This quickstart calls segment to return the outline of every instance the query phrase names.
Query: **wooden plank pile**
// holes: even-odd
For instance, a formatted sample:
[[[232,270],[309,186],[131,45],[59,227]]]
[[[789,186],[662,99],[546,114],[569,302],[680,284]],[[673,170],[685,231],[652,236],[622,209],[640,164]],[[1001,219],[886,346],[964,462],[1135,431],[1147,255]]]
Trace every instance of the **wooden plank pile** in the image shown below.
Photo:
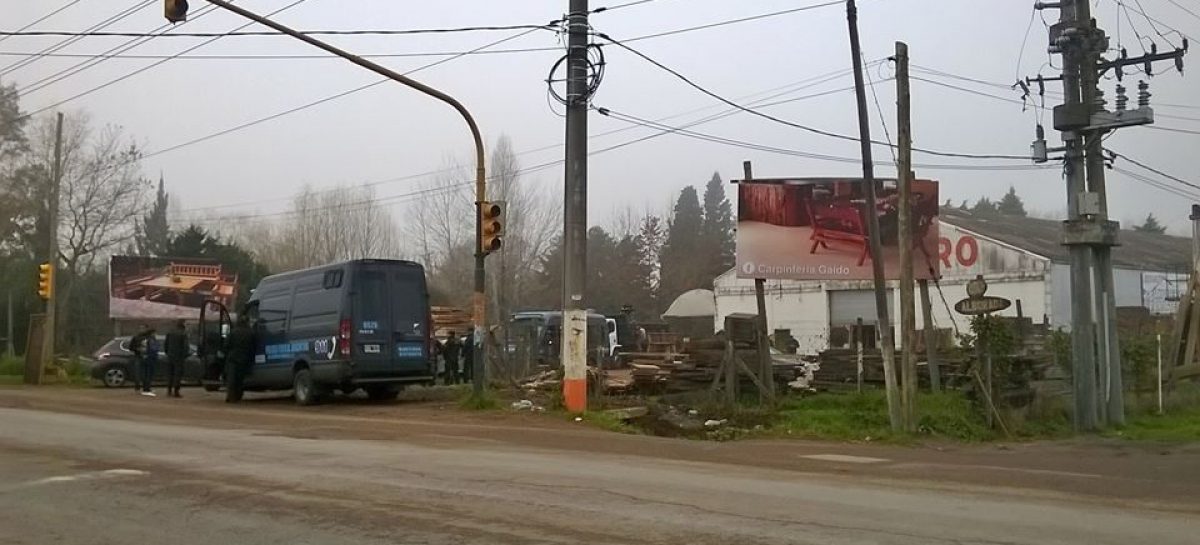
[[[432,327],[435,334],[439,339],[444,337],[452,331],[459,335],[463,334],[474,324],[471,315],[467,312],[456,307],[438,306],[431,306]]]

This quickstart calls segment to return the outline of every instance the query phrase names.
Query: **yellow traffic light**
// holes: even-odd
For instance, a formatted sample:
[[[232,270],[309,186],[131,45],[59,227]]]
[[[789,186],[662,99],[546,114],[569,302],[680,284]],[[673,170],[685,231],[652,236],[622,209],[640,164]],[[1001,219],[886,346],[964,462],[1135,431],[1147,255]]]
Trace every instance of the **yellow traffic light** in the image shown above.
[[[188,2],[185,0],[164,0],[164,15],[167,20],[172,23],[179,23],[187,20]]]
[[[49,263],[43,263],[39,265],[38,282],[38,295],[45,300],[49,300],[53,297],[54,283],[54,271],[53,266]]]
[[[503,245],[503,222],[504,210],[501,203],[493,202],[482,202],[480,206],[481,242],[481,252],[486,255],[501,249]]]

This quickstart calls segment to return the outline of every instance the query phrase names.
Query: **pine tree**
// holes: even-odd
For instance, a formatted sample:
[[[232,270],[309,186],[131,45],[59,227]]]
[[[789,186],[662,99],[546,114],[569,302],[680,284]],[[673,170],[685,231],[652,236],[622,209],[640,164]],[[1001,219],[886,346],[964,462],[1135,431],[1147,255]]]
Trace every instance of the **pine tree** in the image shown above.
[[[167,249],[171,239],[170,229],[167,214],[168,209],[169,197],[165,191],[163,179],[160,174],[160,179],[153,208],[137,224],[136,228],[137,232],[135,238],[138,254],[144,256],[157,256],[166,255]]]
[[[635,241],[635,246],[638,259],[638,273],[639,293],[643,296],[643,300],[629,303],[635,307],[635,312],[647,316],[657,315],[664,308],[660,307],[659,293],[661,282],[661,258],[665,235],[660,218],[653,215],[647,215],[643,220]]]
[[[1133,227],[1135,231],[1139,232],[1155,234],[1164,234],[1166,231],[1166,227],[1160,224],[1155,216],[1151,212],[1143,223],[1144,224]]]
[[[996,205],[996,211],[1001,214],[1011,216],[1027,217],[1027,214],[1023,202],[1016,193],[1014,187],[1011,185],[1009,190],[1004,196]]]
[[[970,210],[972,214],[980,216],[993,216],[998,215],[997,204],[991,201],[988,198],[984,197],[979,199],[976,203]]]
[[[667,235],[661,254],[661,281],[659,293],[661,303],[666,304],[685,291],[711,284],[712,276],[704,281],[705,271],[704,250],[701,246],[701,231],[703,224],[703,214],[695,186],[687,186],[683,190],[677,200],[667,231]]]
[[[703,203],[703,222],[701,232],[701,247],[708,261],[704,270],[707,275],[714,278],[733,266],[735,258],[734,221],[731,204],[727,197],[719,174],[715,172],[705,188]]]

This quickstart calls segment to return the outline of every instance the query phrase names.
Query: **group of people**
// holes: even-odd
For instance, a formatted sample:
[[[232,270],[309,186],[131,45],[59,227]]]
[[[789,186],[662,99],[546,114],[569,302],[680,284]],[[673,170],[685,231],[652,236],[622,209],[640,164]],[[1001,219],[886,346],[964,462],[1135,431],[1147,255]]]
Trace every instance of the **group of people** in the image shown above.
[[[444,362],[444,369],[443,374],[444,384],[449,385],[473,381],[474,352],[473,331],[469,328],[465,336],[466,342],[461,341],[455,331],[449,331],[446,340],[435,344],[436,355]]]
[[[134,355],[137,378],[134,389],[144,396],[155,397],[152,386],[161,352],[164,352],[167,364],[168,397],[182,397],[180,391],[185,361],[191,353],[190,346],[184,321],[180,319],[176,324],[165,336],[161,344],[155,329],[147,325],[143,325],[138,333],[132,337],[129,343],[129,349]]]

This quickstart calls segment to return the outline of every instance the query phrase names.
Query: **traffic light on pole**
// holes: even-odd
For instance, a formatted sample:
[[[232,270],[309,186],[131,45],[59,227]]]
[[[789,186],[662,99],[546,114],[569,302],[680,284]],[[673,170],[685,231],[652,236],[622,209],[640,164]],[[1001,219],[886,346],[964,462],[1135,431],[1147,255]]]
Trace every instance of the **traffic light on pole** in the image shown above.
[[[164,15],[167,20],[172,23],[186,22],[187,18],[188,4],[187,0],[164,0]]]
[[[38,295],[45,300],[49,300],[52,298],[54,289],[53,268],[50,263],[43,263],[39,265],[38,284]]]
[[[481,252],[486,255],[502,249],[503,226],[504,208],[501,202],[482,202],[480,206],[481,242]]]

